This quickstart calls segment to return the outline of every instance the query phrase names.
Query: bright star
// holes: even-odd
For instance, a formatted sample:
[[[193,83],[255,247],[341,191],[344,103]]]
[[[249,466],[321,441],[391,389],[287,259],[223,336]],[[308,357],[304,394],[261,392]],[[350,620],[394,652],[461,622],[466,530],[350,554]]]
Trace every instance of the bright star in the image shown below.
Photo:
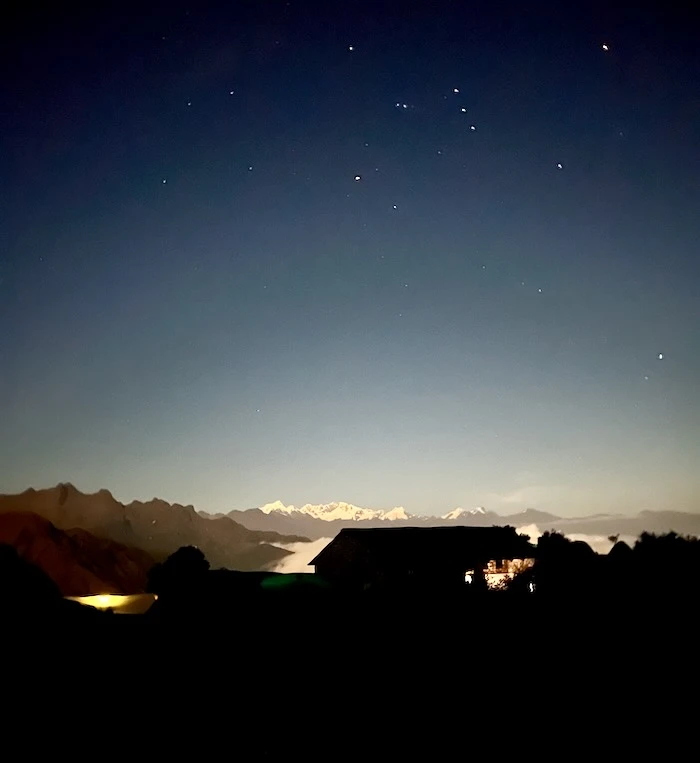
[[[349,44],[348,49],[350,52],[354,51],[354,46]]]
[[[459,94],[459,92],[460,92],[458,88],[454,88],[453,91],[454,94]]]
[[[664,356],[663,353],[659,353],[658,355],[658,359],[661,360],[663,360]]]
[[[602,46],[601,45],[603,51],[609,51],[610,49],[608,45],[609,44],[603,43]]]
[[[354,176],[354,182],[359,182],[361,180],[361,176],[359,175]]]
[[[556,168],[557,166],[557,169],[561,170],[563,169],[563,165],[561,163],[557,163]]]

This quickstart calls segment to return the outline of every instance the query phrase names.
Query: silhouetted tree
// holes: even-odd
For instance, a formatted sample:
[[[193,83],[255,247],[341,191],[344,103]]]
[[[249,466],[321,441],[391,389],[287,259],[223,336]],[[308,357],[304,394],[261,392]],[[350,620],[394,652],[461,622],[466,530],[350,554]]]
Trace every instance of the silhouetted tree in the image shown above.
[[[640,535],[633,548],[635,568],[640,587],[648,594],[669,595],[679,595],[696,594],[700,578],[700,541],[696,538],[671,532],[659,535],[646,532]]]
[[[180,548],[172,554],[162,563],[156,564],[149,572],[147,584],[148,591],[159,595],[190,590],[199,586],[203,582],[210,567],[209,563],[201,550],[193,546],[186,546]]]
[[[597,556],[590,546],[582,541],[574,541],[557,532],[547,531],[538,539],[537,550],[537,559],[534,570],[534,577],[539,594],[567,597],[592,593],[597,584]]]

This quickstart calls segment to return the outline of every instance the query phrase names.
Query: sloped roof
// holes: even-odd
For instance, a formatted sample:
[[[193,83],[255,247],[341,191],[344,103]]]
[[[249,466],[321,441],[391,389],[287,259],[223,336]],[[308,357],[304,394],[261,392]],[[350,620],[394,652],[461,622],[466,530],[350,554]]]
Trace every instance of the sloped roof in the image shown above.
[[[535,557],[535,548],[512,527],[460,527],[414,527],[355,529],[344,529],[308,564],[316,565],[332,558],[363,556],[397,564],[420,562],[426,564],[451,560],[468,565],[478,559],[519,559]]]

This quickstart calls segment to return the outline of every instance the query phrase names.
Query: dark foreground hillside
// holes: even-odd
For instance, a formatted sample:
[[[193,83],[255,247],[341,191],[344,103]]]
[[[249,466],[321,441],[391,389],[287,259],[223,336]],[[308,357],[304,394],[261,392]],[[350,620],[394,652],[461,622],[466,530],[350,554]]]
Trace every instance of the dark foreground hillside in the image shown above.
[[[556,539],[557,553],[541,564],[536,593],[515,586],[511,591],[342,590],[302,577],[211,570],[193,551],[177,552],[187,568],[165,564],[151,572],[150,587],[158,589],[158,602],[144,615],[122,617],[65,602],[54,587],[17,556],[14,581],[24,580],[24,595],[5,595],[5,621],[6,686],[13,685],[13,707],[32,707],[51,698],[51,718],[66,717],[67,728],[86,727],[81,745],[102,750],[108,727],[112,754],[116,744],[167,757],[228,758],[247,761],[322,756],[335,760],[448,760],[486,754],[521,755],[523,746],[535,745],[539,757],[588,757],[623,749],[628,756],[637,744],[650,756],[656,735],[666,737],[654,756],[670,757],[685,735],[697,680],[697,581],[686,567],[650,579],[623,554],[630,576],[613,578],[594,556],[579,571],[556,563],[565,544]],[[652,548],[670,547],[646,540],[651,567],[659,570]]]

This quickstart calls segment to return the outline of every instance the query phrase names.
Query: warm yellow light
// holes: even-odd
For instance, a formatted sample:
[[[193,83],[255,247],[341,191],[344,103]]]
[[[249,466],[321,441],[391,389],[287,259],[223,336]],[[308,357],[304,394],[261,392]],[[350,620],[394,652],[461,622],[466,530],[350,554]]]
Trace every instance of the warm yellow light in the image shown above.
[[[100,609],[118,608],[119,606],[123,605],[129,600],[130,596],[111,594],[99,594],[80,597],[75,597],[75,600],[78,601],[82,604]]]
[[[92,607],[99,610],[111,610],[116,613],[134,613],[145,612],[158,597],[153,594],[135,594],[131,595],[109,594],[86,595],[88,596],[65,597],[83,605]]]

